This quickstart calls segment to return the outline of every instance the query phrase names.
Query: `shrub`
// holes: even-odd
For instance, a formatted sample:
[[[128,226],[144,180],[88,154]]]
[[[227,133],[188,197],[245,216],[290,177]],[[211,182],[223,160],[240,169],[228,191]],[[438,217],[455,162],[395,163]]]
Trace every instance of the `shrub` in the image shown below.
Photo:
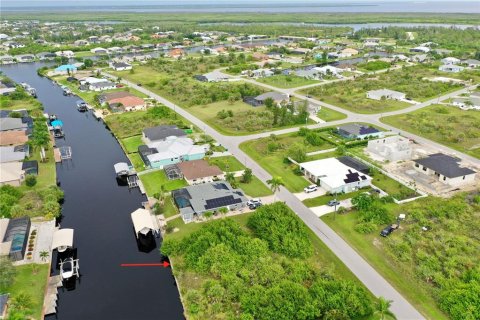
[[[371,233],[377,229],[377,225],[375,223],[371,222],[365,222],[361,223],[357,223],[359,224],[355,225],[354,230],[360,233],[365,234]]]

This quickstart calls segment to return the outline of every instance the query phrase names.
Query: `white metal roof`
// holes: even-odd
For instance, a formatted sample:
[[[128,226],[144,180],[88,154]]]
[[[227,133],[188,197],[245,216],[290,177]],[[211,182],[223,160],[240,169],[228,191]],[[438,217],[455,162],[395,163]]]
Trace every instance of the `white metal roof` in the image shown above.
[[[148,210],[141,208],[140,208],[131,213],[131,215],[132,221],[134,225],[135,233],[138,235],[139,232],[145,235],[148,231],[152,230],[156,230],[158,229],[156,225],[153,220],[153,218],[151,214]]]
[[[73,247],[73,239],[74,229],[61,229],[56,231],[53,235],[52,246],[52,250],[63,247]]]
[[[124,162],[122,162],[114,164],[114,167],[115,171],[117,174],[125,171],[128,172],[129,172],[129,168],[128,164]]]

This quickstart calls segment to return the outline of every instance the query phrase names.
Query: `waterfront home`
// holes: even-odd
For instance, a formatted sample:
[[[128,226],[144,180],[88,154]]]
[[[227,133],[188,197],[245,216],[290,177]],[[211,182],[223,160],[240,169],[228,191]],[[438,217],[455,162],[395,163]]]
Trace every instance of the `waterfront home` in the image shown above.
[[[16,131],[18,130],[23,131],[28,129],[28,124],[25,119],[24,121],[22,118],[11,118],[7,116],[5,117],[1,117],[0,120],[0,130],[1,132],[8,131]]]
[[[229,210],[241,210],[246,207],[246,204],[248,200],[241,189],[233,189],[229,183],[225,181],[218,181],[216,182],[208,183],[190,186],[172,191],[172,196],[177,207],[178,207],[183,220],[186,223],[192,222],[194,219],[202,217],[205,212],[217,212],[222,208],[226,208]]]
[[[202,159],[178,163],[176,165],[183,176],[189,185],[193,185],[212,182],[217,180],[221,180],[225,179],[224,173],[221,169],[214,165],[211,165],[206,161]]]
[[[6,219],[4,218],[0,219],[0,256],[7,256],[13,261],[18,261],[23,259],[27,248],[27,243],[30,232],[31,222],[29,217],[25,216],[20,218],[10,219]]]
[[[21,55],[16,55],[15,58],[19,63],[27,63],[34,62],[35,60],[35,55],[31,54],[23,54]]]
[[[102,91],[114,89],[116,88],[116,84],[113,82],[105,80],[105,81],[93,83],[88,86],[88,88],[89,90],[99,92],[97,91]]]
[[[355,49],[351,48],[346,48],[342,50],[341,50],[338,56],[340,58],[349,57],[354,56],[359,54],[359,51]]]
[[[0,163],[4,163],[15,162],[23,161],[28,155],[28,145],[22,145],[18,146],[0,146]]]
[[[178,59],[186,55],[185,51],[183,49],[179,48],[176,48],[169,51],[168,56],[175,59]]]
[[[11,146],[22,145],[28,142],[28,138],[27,131],[25,130],[11,130],[9,131],[0,131],[0,146]]]
[[[356,123],[347,124],[337,127],[337,133],[343,137],[347,139],[362,139],[374,137],[379,137],[377,138],[383,137],[383,134],[384,133],[373,127],[360,124]]]
[[[25,178],[25,172],[22,168],[22,162],[17,161],[10,162],[0,163],[0,186],[5,185],[9,185],[17,187],[21,185]]]
[[[54,60],[56,56],[55,53],[49,52],[41,52],[36,55],[39,60],[41,61],[50,60]]]
[[[114,112],[134,111],[141,110],[146,110],[146,105],[145,100],[134,95],[129,92],[123,91],[108,93],[100,95],[98,99],[101,104],[105,104]]]
[[[169,137],[186,137],[187,135],[185,131],[180,129],[175,125],[162,125],[153,127],[142,130],[142,138],[143,142],[147,144],[155,142],[163,141]]]
[[[130,70],[132,69],[132,65],[124,62],[111,62],[110,65],[110,67],[116,71],[121,71]]]
[[[331,194],[346,193],[354,191],[371,185],[372,178],[366,174],[356,170],[356,169],[346,165],[336,158],[328,158],[298,164],[300,169],[304,174],[307,179],[317,184],[327,192]]]
[[[464,67],[452,64],[448,64],[450,65],[441,65],[438,70],[441,71],[445,72],[456,73],[460,72],[464,70]]]
[[[110,52],[107,49],[99,47],[95,48],[94,48],[89,51],[95,54],[107,54]]]
[[[314,70],[320,74],[323,75],[331,75],[336,76],[338,77],[343,70],[336,67],[329,65],[325,65],[327,66],[318,67],[314,67],[313,70]]]
[[[384,160],[393,161],[407,160],[411,159],[412,155],[412,142],[408,139],[397,135],[395,136],[386,137],[379,139],[369,140],[366,150],[384,159]]]
[[[145,145],[139,146],[138,151],[142,159],[147,167],[161,169],[166,165],[176,164],[184,161],[188,161],[202,159],[204,158],[206,153],[209,149],[209,144],[201,145],[195,145],[193,140],[189,138],[182,138],[169,136],[163,141],[155,142]]]
[[[381,99],[390,100],[405,100],[406,96],[406,94],[401,92],[396,91],[387,89],[381,89],[377,90],[372,90],[367,92],[367,98],[375,100],[383,100]]]
[[[6,55],[2,55],[4,56],[0,56],[0,64],[12,64],[16,63],[16,62],[13,57],[14,56]]]
[[[75,57],[75,55],[73,51],[67,50],[63,50],[65,51],[59,51],[55,52],[56,56],[60,57],[73,58]]]
[[[414,160],[414,168],[419,172],[428,176],[430,176],[443,183],[453,186],[459,186],[474,183],[476,173],[474,170],[460,166],[460,159],[440,153],[436,153],[420,159]]]
[[[6,82],[4,82],[0,81],[0,95],[8,95],[8,94],[16,91],[16,87],[14,83]]]

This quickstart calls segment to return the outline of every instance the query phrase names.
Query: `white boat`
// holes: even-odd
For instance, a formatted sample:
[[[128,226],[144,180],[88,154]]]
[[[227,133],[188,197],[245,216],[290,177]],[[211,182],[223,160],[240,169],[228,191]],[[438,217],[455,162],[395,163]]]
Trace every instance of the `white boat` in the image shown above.
[[[60,263],[60,273],[63,280],[71,278],[74,274],[74,262],[73,258],[68,258]]]

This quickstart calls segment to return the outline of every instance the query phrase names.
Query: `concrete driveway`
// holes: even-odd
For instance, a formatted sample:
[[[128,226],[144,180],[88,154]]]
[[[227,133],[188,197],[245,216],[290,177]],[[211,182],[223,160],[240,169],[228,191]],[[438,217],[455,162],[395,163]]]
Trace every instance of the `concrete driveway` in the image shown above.
[[[322,205],[324,206],[312,207],[309,209],[318,217],[320,217],[324,215],[329,213],[334,212],[335,208],[334,206]],[[347,200],[342,200],[340,201],[340,205],[337,206],[337,211],[339,207],[349,208],[353,207],[350,199],[345,199]]]
[[[323,189],[323,188],[319,188],[315,191],[310,193],[303,192],[295,193],[295,196],[301,201],[312,198],[318,197],[326,194],[326,190]]]

